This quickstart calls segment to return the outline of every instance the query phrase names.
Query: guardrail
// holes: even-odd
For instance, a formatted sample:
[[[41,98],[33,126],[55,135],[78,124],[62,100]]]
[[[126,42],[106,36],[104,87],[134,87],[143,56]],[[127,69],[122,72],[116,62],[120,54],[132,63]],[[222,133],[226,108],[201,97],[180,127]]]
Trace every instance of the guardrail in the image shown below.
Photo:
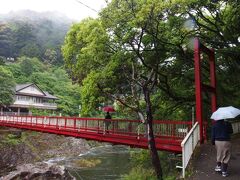
[[[185,171],[188,164],[190,160],[195,148],[200,140],[200,129],[199,124],[197,121],[192,128],[184,139],[181,144],[182,150],[182,166],[177,166],[177,168],[182,168],[182,177],[185,178]]]

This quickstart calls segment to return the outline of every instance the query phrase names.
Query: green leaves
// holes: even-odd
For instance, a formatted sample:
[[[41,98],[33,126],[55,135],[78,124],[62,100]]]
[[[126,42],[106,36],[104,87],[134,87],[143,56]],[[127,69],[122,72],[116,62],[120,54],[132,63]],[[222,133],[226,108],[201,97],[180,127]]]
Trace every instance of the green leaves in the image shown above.
[[[106,63],[108,56],[107,52],[109,48],[107,46],[107,35],[101,26],[101,22],[96,20],[91,19],[87,19],[78,24],[73,25],[66,37],[64,46],[62,48],[63,55],[65,60],[65,64],[66,68],[70,71],[72,76],[77,78],[80,84],[87,74],[91,72],[91,69],[99,68],[103,67]]]
[[[0,66],[0,106],[7,105],[11,104],[13,102],[14,88],[15,85],[13,77],[11,72],[4,67],[5,66]]]
[[[190,111],[192,105],[194,105],[194,77],[193,48],[191,43],[193,37],[199,37],[204,44],[210,47],[216,48],[217,68],[219,72],[224,71],[225,74],[219,75],[219,81],[225,81],[225,85],[219,85],[220,92],[229,92],[234,93],[232,89],[227,87],[232,83],[238,86],[234,79],[226,81],[228,75],[238,77],[232,69],[239,69],[239,55],[238,51],[239,47],[239,30],[238,25],[239,18],[237,8],[240,6],[234,1],[220,1],[216,2],[208,1],[186,0],[162,1],[156,0],[130,1],[114,0],[99,14],[99,19],[87,19],[73,26],[66,37],[64,45],[62,49],[68,71],[72,78],[84,87],[81,93],[86,105],[86,113],[99,102],[98,97],[112,99],[120,96],[123,104],[124,102],[132,107],[144,110],[144,106],[140,107],[139,105],[142,95],[141,89],[145,83],[149,83],[147,87],[153,87],[151,92],[153,97],[159,97],[159,101],[167,101],[153,105],[160,108],[164,106],[163,111],[170,112],[167,110],[176,107],[176,113],[171,111],[172,117],[177,116],[180,111]],[[188,118],[190,114],[179,113],[181,117]],[[204,69],[204,74],[207,74],[207,69]],[[160,111],[154,109],[155,113],[159,113]],[[218,66],[223,68],[219,70]],[[153,103],[157,103],[156,99]]]

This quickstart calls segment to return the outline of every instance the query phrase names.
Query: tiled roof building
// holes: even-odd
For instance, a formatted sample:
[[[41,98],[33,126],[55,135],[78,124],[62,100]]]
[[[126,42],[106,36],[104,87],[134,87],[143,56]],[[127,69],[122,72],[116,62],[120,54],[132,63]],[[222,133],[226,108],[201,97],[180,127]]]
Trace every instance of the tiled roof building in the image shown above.
[[[47,92],[40,89],[36,84],[32,83],[28,83],[26,84],[20,84],[16,85],[15,92],[15,99],[14,103],[7,108],[8,109],[1,108],[1,113],[5,112],[3,111],[8,111],[8,113],[21,114],[31,114],[31,108],[40,109],[52,110],[56,110],[57,109],[57,105],[55,102],[56,98],[57,100],[58,98],[52,95]]]

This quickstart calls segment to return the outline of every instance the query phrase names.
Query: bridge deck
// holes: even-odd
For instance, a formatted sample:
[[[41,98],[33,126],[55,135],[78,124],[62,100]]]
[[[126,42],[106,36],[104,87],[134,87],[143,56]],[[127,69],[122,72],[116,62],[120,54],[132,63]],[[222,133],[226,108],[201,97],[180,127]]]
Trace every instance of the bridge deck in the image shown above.
[[[105,120],[101,118],[86,118],[64,117],[33,116],[3,116],[3,114],[0,118],[0,125],[10,127],[25,129],[50,133],[58,134],[91,140],[127,145],[133,147],[148,148],[148,144],[145,125],[138,120],[130,120],[116,119],[108,120],[110,124],[107,131],[106,123],[107,124]],[[181,142],[185,136],[191,128],[191,122],[177,121],[164,121],[154,120],[154,127],[156,146],[158,150],[163,150],[175,152],[181,152]]]

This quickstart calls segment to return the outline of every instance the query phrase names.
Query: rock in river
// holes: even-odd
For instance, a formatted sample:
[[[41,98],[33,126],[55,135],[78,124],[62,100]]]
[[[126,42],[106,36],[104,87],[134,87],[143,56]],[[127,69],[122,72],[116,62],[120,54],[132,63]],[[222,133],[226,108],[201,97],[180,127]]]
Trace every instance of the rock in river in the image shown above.
[[[65,168],[64,166],[60,166],[55,164],[41,163],[37,163],[35,164],[25,164],[17,167],[17,170],[15,171],[10,172],[9,174],[5,176],[0,178],[0,180],[15,180],[19,179],[34,180],[47,180],[51,179],[66,180],[75,180],[75,178],[69,174],[69,173]]]

